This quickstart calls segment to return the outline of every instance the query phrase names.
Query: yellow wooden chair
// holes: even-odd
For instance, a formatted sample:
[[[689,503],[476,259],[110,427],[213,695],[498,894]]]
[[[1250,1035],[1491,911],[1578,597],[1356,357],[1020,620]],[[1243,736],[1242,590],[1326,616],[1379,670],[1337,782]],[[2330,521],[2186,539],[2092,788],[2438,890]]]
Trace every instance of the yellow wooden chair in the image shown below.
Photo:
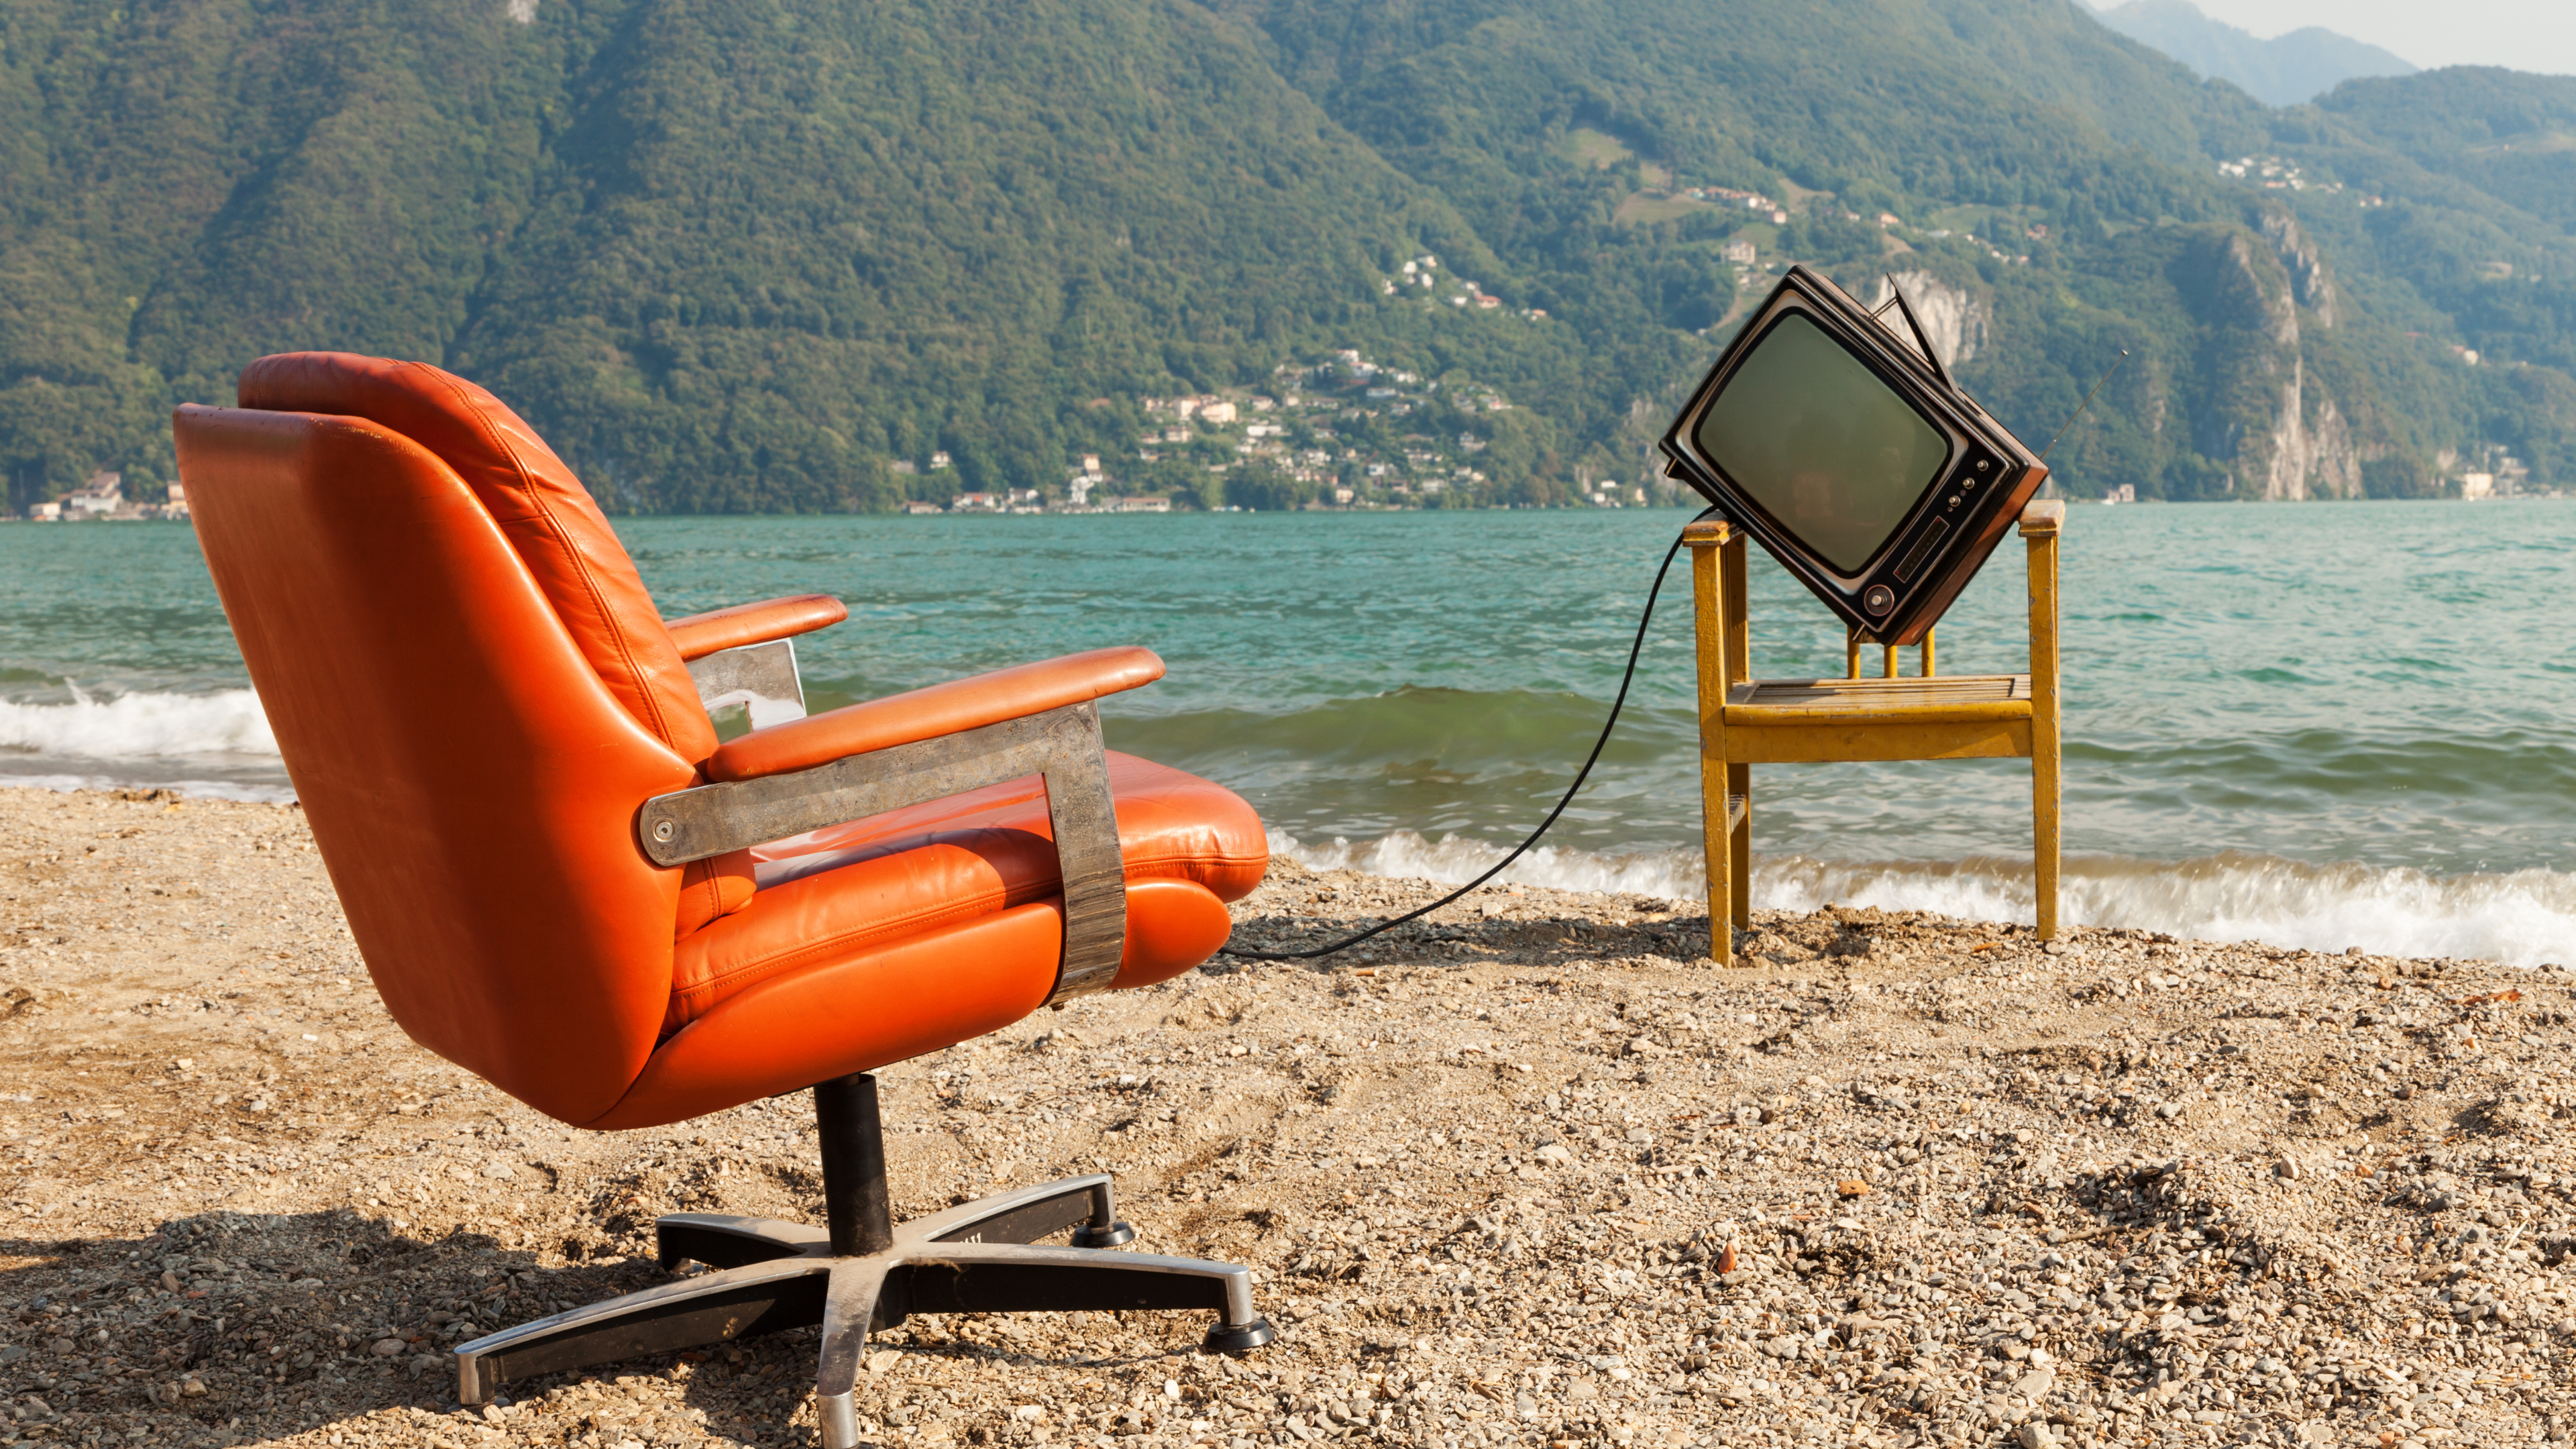
[[[1882,677],[1862,678],[1860,635],[1848,637],[1844,679],[1750,679],[1745,537],[1720,520],[1692,524],[1683,537],[1693,553],[1702,775],[1712,959],[1733,965],[1733,930],[1748,926],[1752,765],[2018,757],[2032,760],[2036,913],[2040,938],[2056,936],[2060,845],[2060,686],[2057,581],[2063,502],[2039,501],[2026,506],[2018,523],[2028,554],[2029,673],[2011,675],[1938,677],[1935,638],[1926,632],[1918,677],[1898,677],[1898,647],[1885,645]]]

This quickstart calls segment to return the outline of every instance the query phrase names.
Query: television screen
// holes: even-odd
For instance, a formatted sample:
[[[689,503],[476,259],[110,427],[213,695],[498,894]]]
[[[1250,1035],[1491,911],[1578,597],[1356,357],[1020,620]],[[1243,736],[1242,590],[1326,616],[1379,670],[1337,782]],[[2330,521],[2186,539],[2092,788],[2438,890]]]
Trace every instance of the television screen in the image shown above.
[[[1702,451],[1757,502],[1841,571],[1857,572],[1883,545],[1940,473],[1950,451],[1946,437],[1898,392],[1879,381],[1865,364],[1805,317],[1791,312],[1760,337],[1696,429]]]
[[[1726,349],[1663,440],[1668,471],[1706,496],[1859,632],[1885,643],[1917,643],[1973,575],[2048,474],[2044,465],[1952,382],[1899,290],[1875,313],[1814,271],[1794,266]],[[1908,331],[1900,334],[1885,316],[1892,306]]]

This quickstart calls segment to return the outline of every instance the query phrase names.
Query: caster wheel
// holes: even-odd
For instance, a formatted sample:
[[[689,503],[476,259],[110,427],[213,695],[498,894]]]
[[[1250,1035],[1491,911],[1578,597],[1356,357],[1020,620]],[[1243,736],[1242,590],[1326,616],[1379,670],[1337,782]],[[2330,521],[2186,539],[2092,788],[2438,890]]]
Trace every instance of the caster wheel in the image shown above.
[[[1265,1319],[1257,1319],[1243,1325],[1219,1324],[1209,1331],[1203,1345],[1203,1351],[1214,1353],[1238,1353],[1248,1351],[1273,1341],[1278,1335]]]
[[[1117,1247],[1136,1240],[1137,1233],[1132,1225],[1122,1220],[1115,1220],[1105,1228],[1094,1228],[1086,1224],[1074,1228],[1070,1245],[1081,1248],[1102,1249]]]

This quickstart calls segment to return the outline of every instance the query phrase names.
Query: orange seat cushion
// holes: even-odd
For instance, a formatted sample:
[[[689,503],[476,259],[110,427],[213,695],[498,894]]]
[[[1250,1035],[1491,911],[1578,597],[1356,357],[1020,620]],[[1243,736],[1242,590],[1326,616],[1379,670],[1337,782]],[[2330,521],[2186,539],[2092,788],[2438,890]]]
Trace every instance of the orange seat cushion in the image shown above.
[[[858,956],[920,934],[1059,896],[1061,887],[1042,783],[1033,776],[756,847],[752,852],[758,891],[748,905],[678,940],[666,1032],[676,1031],[720,1002],[762,981]],[[1223,943],[1229,927],[1222,905],[1255,889],[1268,865],[1266,834],[1252,808],[1228,790],[1181,771],[1113,752],[1107,755],[1129,895],[1128,947],[1117,985],[1140,985],[1188,969]]]

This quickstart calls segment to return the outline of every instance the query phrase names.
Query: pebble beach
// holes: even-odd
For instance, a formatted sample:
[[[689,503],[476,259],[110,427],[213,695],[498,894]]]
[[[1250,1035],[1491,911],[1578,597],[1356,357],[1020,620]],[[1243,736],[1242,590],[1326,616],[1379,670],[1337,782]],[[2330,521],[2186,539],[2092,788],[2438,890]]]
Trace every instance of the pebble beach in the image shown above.
[[[917,1317],[876,1339],[859,1405],[874,1445],[1818,1446],[2471,1445],[2567,1443],[2576,1432],[2570,965],[2330,954],[2086,928],[2042,944],[2023,928],[1850,908],[1758,916],[1734,970],[1709,965],[1702,905],[1652,897],[1493,886],[1353,952],[1311,964],[1226,960],[1159,987],[1098,997],[882,1074],[898,1216],[1057,1175],[1113,1171],[1142,1249],[1251,1263],[1279,1341],[1237,1359],[1201,1355],[1196,1315]],[[650,1221],[672,1209],[817,1217],[820,1194],[809,1105],[786,1097],[655,1132],[592,1135],[543,1118],[409,1043],[377,1002],[296,809],[147,791],[0,793],[0,1444],[766,1446],[813,1443],[811,1331],[515,1385],[508,1403],[461,1411],[444,1348],[492,1328],[655,1282]],[[1432,900],[1438,886],[1281,863],[1237,912],[1239,944],[1293,950]]]

